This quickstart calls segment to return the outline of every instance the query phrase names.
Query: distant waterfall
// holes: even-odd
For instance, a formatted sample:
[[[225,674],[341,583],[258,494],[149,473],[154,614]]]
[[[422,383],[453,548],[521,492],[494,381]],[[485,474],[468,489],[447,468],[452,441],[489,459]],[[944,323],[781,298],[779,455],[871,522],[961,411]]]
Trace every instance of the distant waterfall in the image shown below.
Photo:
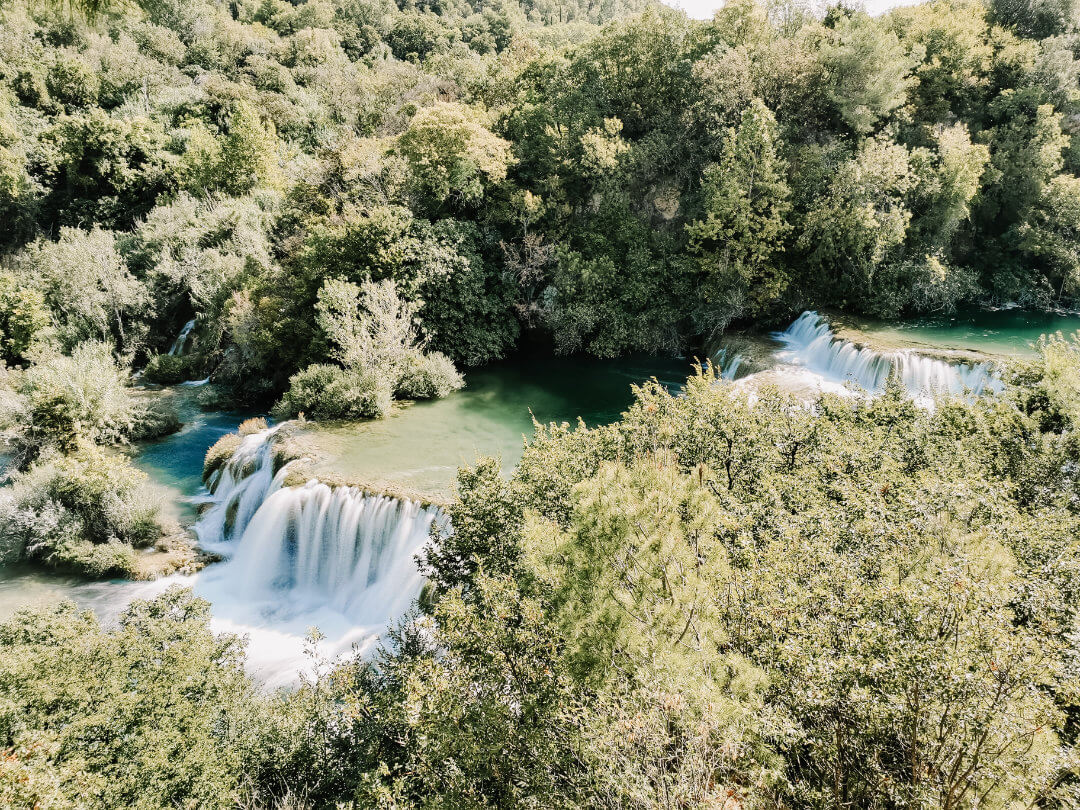
[[[415,559],[429,539],[433,525],[448,532],[448,516],[437,507],[344,486],[333,487],[314,479],[300,486],[284,486],[290,471],[288,463],[274,474],[274,444],[279,426],[247,435],[227,463],[209,481],[208,505],[195,527],[201,546],[227,557],[226,563],[208,568],[198,588],[215,606],[215,612],[252,636],[256,657],[271,662],[281,658],[283,649],[294,649],[307,628],[315,624],[328,633],[333,653],[368,644],[418,598],[424,582]],[[290,641],[285,640],[280,628],[292,625]],[[274,628],[253,633],[251,628]]]
[[[879,352],[836,337],[826,320],[815,312],[806,311],[785,330],[773,335],[785,347],[778,355],[781,359],[803,367],[828,379],[839,382],[852,381],[870,393],[882,392],[890,374],[895,368],[903,385],[913,396],[924,397],[942,393],[958,395],[978,395],[1002,390],[1002,383],[989,363],[954,364],[921,355],[909,350]]]
[[[168,354],[173,356],[182,355],[188,338],[195,325],[195,319],[192,319],[185,324],[170,348]]]

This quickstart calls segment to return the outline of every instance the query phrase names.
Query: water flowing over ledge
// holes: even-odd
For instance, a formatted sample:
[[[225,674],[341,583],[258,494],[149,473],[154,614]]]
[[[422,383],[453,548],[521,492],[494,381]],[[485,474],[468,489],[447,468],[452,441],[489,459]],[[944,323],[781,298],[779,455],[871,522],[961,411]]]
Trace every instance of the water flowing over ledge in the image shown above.
[[[285,486],[291,467],[287,463],[275,472],[275,442],[280,426],[246,435],[227,463],[211,477],[205,510],[194,527],[201,546],[227,559],[199,575],[195,591],[213,603],[215,621],[221,628],[250,635],[249,660],[259,675],[270,684],[289,682],[303,666],[303,637],[315,625],[326,637],[321,652],[332,658],[354,648],[362,652],[372,646],[388,625],[405,614],[419,596],[424,582],[415,560],[433,533],[449,531],[449,520],[440,507],[363,491],[353,486],[330,486],[313,478],[300,486]]]
[[[870,393],[881,393],[890,374],[895,370],[904,386],[913,397],[929,399],[936,395],[977,396],[987,393],[999,393],[1004,386],[991,363],[951,363],[909,350],[882,352],[837,337],[826,320],[816,312],[806,311],[783,332],[772,335],[783,347],[776,357],[782,362],[801,367],[833,383],[853,382]]]
[[[745,358],[741,353],[731,352],[729,358],[729,351],[725,348],[721,348],[712,355],[711,362],[720,378],[726,380],[734,380],[740,368],[745,363]]]
[[[191,319],[185,324],[170,348],[168,355],[175,356],[183,355],[187,340],[195,325],[196,319]]]

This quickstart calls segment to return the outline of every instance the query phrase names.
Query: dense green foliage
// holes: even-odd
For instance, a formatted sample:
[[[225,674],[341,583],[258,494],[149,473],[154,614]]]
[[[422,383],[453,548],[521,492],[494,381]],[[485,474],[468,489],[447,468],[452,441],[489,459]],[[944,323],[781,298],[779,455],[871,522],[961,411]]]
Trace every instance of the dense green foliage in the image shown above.
[[[278,718],[242,671],[243,645],[238,637],[216,636],[208,629],[209,606],[177,588],[151,602],[136,602],[124,613],[117,628],[105,629],[89,614],[78,614],[70,603],[12,619],[0,631],[0,738],[8,749],[0,769],[0,805],[13,808],[127,807],[148,809],[170,807],[229,808],[249,792],[249,776],[274,777],[261,767],[304,746],[277,735],[293,730]]]
[[[831,305],[882,315],[950,309],[965,302],[1008,301],[1046,307],[1080,295],[1080,145],[1071,138],[1080,106],[1077,13],[1074,3],[940,0],[874,17],[838,7],[819,17],[799,3],[730,2],[708,23],[644,2],[398,4],[373,0],[85,4],[67,10],[9,0],[0,12],[0,211],[4,217],[0,347],[7,362],[24,362],[35,342],[70,350],[85,340],[105,341],[164,384],[209,373],[226,397],[267,404],[291,388],[281,411],[376,417],[394,396],[450,391],[454,377],[443,359],[415,387],[346,363],[318,305],[332,291],[390,281],[419,328],[419,344],[460,364],[481,364],[512,352],[523,330],[565,352],[617,353],[683,349],[741,319],[781,319],[800,307]],[[163,358],[183,323],[197,323],[184,361]]]
[[[209,374],[221,398],[321,417],[378,417],[398,398],[442,397],[463,383],[456,367],[503,358],[524,338],[599,355],[682,349],[743,319],[771,320],[811,304],[889,316],[995,300],[1043,307],[1080,298],[1080,33],[1072,0],[938,0],[873,18],[852,9],[732,0],[708,23],[647,2],[401,2],[362,0],[25,3],[0,0],[0,417],[14,461],[0,499],[0,556],[99,575],[135,573],[136,549],[156,544],[163,530],[137,472],[107,448],[176,427],[130,392],[131,368],[162,384]],[[1080,348],[1056,337],[1000,398],[919,410],[893,386],[879,400],[820,399],[811,410],[771,390],[753,400],[703,373],[679,397],[647,384],[621,423],[596,429],[542,426],[509,481],[492,461],[461,471],[450,535],[423,555],[430,589],[374,659],[319,666],[319,677],[288,694],[262,694],[242,671],[242,641],[210,633],[206,604],[178,591],[134,606],[111,628],[65,605],[0,624],[0,804],[15,807],[369,807],[1062,808],[1080,805],[1080,690],[1075,643],[1080,595]],[[206,473],[221,467],[240,439],[229,436],[210,449]],[[196,328],[170,355],[183,323]]]
[[[6,370],[0,384],[0,421],[7,452],[4,487],[0,489],[0,564],[29,560],[94,577],[140,574],[135,549],[151,547],[167,532],[159,518],[158,496],[148,489],[145,474],[137,470],[124,454],[101,449],[174,431],[180,426],[172,409],[134,396],[127,386],[128,373],[121,368],[107,345],[88,341],[77,346],[69,356],[53,350],[37,354],[37,363],[24,370]]]
[[[158,519],[159,507],[146,485],[145,474],[135,469],[121,456],[110,456],[97,449],[88,449],[66,457],[43,459],[15,477],[11,485],[0,492],[0,562],[6,563],[33,560],[55,568],[83,573],[93,577],[134,575],[138,572],[134,549],[149,547],[162,537],[162,529]]]
[[[795,807],[950,808],[1070,807],[1080,798],[1075,651],[1080,582],[1076,487],[1080,346],[1056,337],[1044,342],[1039,363],[1016,370],[1006,395],[971,403],[941,401],[932,413],[914,406],[895,384],[875,401],[823,396],[811,409],[769,390],[756,399],[705,374],[691,378],[683,396],[646,384],[621,422],[601,428],[542,426],[509,481],[493,460],[460,471],[458,496],[449,507],[454,532],[429,546],[421,562],[431,582],[417,614],[405,620],[374,659],[336,664],[315,660],[318,677],[285,694],[257,693],[241,671],[241,646],[208,634],[204,604],[178,593],[132,607],[117,630],[106,630],[67,607],[20,615],[0,627],[0,744],[11,749],[0,765],[0,794],[12,807],[51,806],[269,806],[286,796],[294,807]],[[225,445],[207,456],[211,466],[229,453]],[[94,683],[73,674],[86,666]]]

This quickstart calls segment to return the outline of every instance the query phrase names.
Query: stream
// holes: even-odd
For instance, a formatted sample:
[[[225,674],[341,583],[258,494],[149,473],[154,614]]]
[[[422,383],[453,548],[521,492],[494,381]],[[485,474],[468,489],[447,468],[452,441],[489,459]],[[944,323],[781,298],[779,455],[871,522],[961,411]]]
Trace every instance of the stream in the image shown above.
[[[288,488],[270,463],[273,429],[248,438],[211,494],[202,486],[201,475],[205,450],[254,413],[199,412],[190,393],[178,388],[160,394],[175,397],[185,425],[178,433],[140,447],[134,460],[158,488],[164,513],[195,529],[203,544],[226,558],[194,575],[175,575],[152,582],[92,582],[21,568],[0,569],[0,620],[21,607],[70,599],[109,622],[134,598],[152,597],[172,585],[189,586],[212,603],[215,629],[248,636],[248,668],[269,687],[288,685],[312,665],[305,657],[305,635],[316,625],[324,636],[320,651],[330,657],[371,648],[387,624],[406,612],[424,584],[413,560],[433,531],[449,531],[445,514],[418,501],[400,500],[313,481]],[[631,357],[615,360],[523,357],[466,372],[466,388],[442,400],[402,405],[380,421],[302,426],[297,438],[317,449],[316,474],[332,474],[381,488],[448,497],[457,468],[481,455],[498,457],[508,472],[518,461],[535,419],[541,423],[583,420],[590,426],[614,422],[632,402],[631,385],[653,378],[676,392],[693,368],[690,358]],[[894,367],[914,397],[928,397],[927,387],[966,396],[1000,390],[994,360],[1034,356],[1033,342],[1043,333],[1080,330],[1080,316],[1004,310],[889,324],[836,318],[837,327],[809,312],[780,333],[750,337],[753,353],[743,356],[747,340],[724,351],[722,362],[742,386],[776,384],[797,391],[850,390],[853,382],[877,391]],[[211,503],[199,516],[196,503]]]

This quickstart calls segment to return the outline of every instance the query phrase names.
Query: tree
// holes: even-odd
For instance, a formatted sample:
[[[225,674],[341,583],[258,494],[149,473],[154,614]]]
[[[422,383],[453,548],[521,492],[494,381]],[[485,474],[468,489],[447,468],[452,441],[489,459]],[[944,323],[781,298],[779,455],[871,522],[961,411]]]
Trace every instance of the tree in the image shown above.
[[[408,127],[398,140],[398,148],[410,163],[420,204],[435,212],[448,205],[452,208],[468,207],[477,203],[483,198],[487,187],[504,179],[511,161],[510,144],[485,128],[479,115],[467,107],[449,102],[438,102],[433,106],[420,109],[413,117]]]
[[[330,356],[341,366],[313,365],[290,378],[290,388],[275,410],[286,417],[307,412],[326,418],[377,418],[385,415],[392,397],[424,399],[443,397],[463,386],[464,380],[447,357],[437,352],[425,353],[425,343],[420,336],[415,315],[418,306],[401,299],[393,281],[366,282],[361,286],[337,279],[330,279],[321,287],[316,307],[318,323],[330,344]]]
[[[68,350],[88,340],[98,340],[113,344],[121,351],[131,351],[138,346],[143,335],[144,321],[150,310],[150,301],[146,288],[131,274],[117,248],[115,233],[96,227],[90,231],[64,227],[56,242],[39,240],[18,256],[16,266],[19,278],[40,289],[57,325],[57,335],[63,347]]]
[[[851,296],[868,300],[873,294],[876,270],[894,257],[906,238],[912,214],[908,206],[908,195],[915,183],[906,149],[885,139],[864,140],[855,155],[833,166],[823,193],[813,200],[797,242],[820,275],[811,283],[826,285],[842,296]]]
[[[1056,290],[1057,296],[1072,295],[1080,290],[1080,179],[1061,173],[1050,180],[1043,189],[1041,198],[1028,220],[1017,228],[1021,247],[1032,256],[1045,261],[1045,275]]]
[[[974,796],[1006,803],[1048,797],[1074,756],[1059,735],[1065,716],[1049,685],[1064,675],[1069,621],[1030,622],[1013,612],[1035,569],[1010,563],[1030,556],[1025,502],[990,461],[1000,451],[1026,457],[1015,469],[1020,476],[1050,446],[1008,439],[1017,411],[996,405],[946,405],[933,414],[920,413],[894,384],[878,400],[857,404],[824,396],[810,412],[773,393],[748,398],[702,374],[676,397],[655,383],[644,388],[621,424],[609,428],[547,431],[527,450],[513,484],[539,516],[526,526],[525,556],[552,588],[552,603],[575,675],[600,683],[633,672],[637,683],[648,682],[650,669],[673,673],[683,708],[735,698],[721,736],[730,755],[711,761],[711,785],[736,780],[745,801],[873,804],[883,797],[910,806],[956,807]],[[693,775],[695,764],[671,759],[664,773]],[[930,524],[922,516],[928,498],[946,509]],[[984,429],[994,431],[1012,448],[986,446]],[[1039,520],[1061,521],[1052,497]],[[763,743],[781,756],[771,766]],[[1040,604],[1059,604],[1047,591]]]
[[[703,180],[704,218],[687,226],[690,250],[697,258],[703,276],[701,313],[696,317],[704,332],[714,334],[724,328],[729,320],[743,308],[749,315],[760,315],[782,293],[788,282],[782,263],[784,239],[790,228],[786,218],[790,208],[785,162],[781,159],[775,117],[758,98],[743,112],[738,130],[729,129],[723,144],[720,161],[706,169]]]
[[[0,356],[7,365],[24,362],[31,348],[45,340],[49,335],[51,315],[41,291],[17,279],[9,274],[1,274],[0,279]]]
[[[52,349],[35,355],[35,363],[22,372],[8,376],[9,395],[3,398],[0,420],[16,467],[23,467],[51,449],[69,452],[84,442],[103,445],[122,444],[135,439],[156,437],[180,428],[175,413],[134,399],[128,387],[129,369],[120,366],[108,345],[93,341],[77,345],[68,356]]]
[[[896,37],[884,24],[862,12],[853,12],[836,6],[825,21],[832,24],[826,29],[817,56],[824,70],[825,93],[841,122],[857,135],[865,135],[872,131],[879,121],[905,102],[907,92],[916,82],[910,75],[915,62]]]
[[[1069,33],[1075,31],[1080,18],[1080,9],[1073,0],[994,0],[990,5],[990,16],[995,23],[1012,28],[1022,36],[1038,39],[1042,39]]]
[[[229,118],[228,133],[220,146],[220,162],[214,174],[218,177],[218,186],[227,193],[236,196],[242,195],[258,187],[276,187],[281,183],[279,143],[272,125],[264,124],[255,108],[245,101],[240,101]]]
[[[93,224],[106,227],[120,227],[128,225],[151,208],[159,195],[172,189],[174,180],[165,145],[166,135],[159,121],[145,117],[113,118],[97,107],[84,112],[59,118],[39,137],[45,149],[36,170],[36,178],[45,188],[47,197],[43,204],[49,221],[69,225]]]
[[[918,58],[913,72],[918,82],[910,88],[909,97],[913,106],[915,119],[930,126],[945,125],[950,116],[959,116],[964,122],[980,116],[993,64],[995,47],[984,5],[968,0],[937,0],[895,10],[887,17],[887,25],[899,38],[902,45]]]
[[[1054,290],[1036,268],[1026,264],[1018,249],[1022,233],[1028,232],[1038,204],[1044,197],[1044,189],[1061,170],[1064,162],[1063,151],[1068,144],[1068,137],[1061,129],[1061,114],[1042,102],[1040,94],[1032,88],[1021,91],[1004,90],[989,106],[995,124],[990,131],[990,172],[975,213],[976,221],[987,238],[978,254],[986,268],[986,285],[998,295],[1009,299],[1047,302],[1054,296]]]
[[[393,281],[367,282],[361,287],[351,283],[330,279],[320,289],[316,320],[333,346],[331,356],[345,367],[383,370],[388,375],[402,362],[407,354],[420,348],[421,344],[415,315],[416,307],[400,299]]]
[[[933,252],[947,252],[959,227],[970,219],[972,204],[981,187],[981,181],[989,161],[989,150],[985,145],[973,143],[967,130],[961,123],[948,127],[936,127],[931,134],[936,151],[930,158],[929,165],[924,165],[922,153],[917,158],[922,165],[914,167],[919,179],[915,192],[919,214],[912,221],[912,234],[917,243]]]

